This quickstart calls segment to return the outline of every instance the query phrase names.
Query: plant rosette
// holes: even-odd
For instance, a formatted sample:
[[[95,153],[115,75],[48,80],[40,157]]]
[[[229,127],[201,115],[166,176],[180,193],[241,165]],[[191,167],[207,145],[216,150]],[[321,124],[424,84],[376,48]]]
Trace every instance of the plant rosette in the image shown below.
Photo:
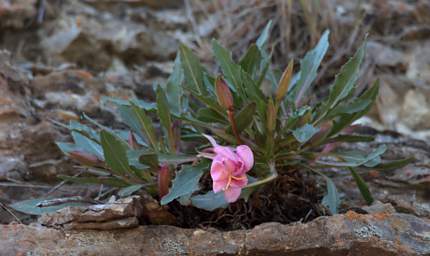
[[[320,65],[328,49],[329,43],[329,31],[324,32],[316,46],[305,55],[298,66],[292,60],[282,73],[272,68],[268,45],[271,21],[258,38],[238,61],[234,61],[231,53],[215,40],[211,41],[214,57],[222,73],[213,75],[205,69],[190,49],[181,44],[175,63],[173,71],[165,84],[152,86],[156,96],[155,102],[149,102],[138,99],[103,98],[101,104],[112,104],[127,129],[117,130],[102,125],[88,116],[83,115],[84,122],[71,121],[67,126],[73,139],[73,143],[57,142],[59,148],[71,159],[87,167],[87,172],[79,176],[60,176],[64,181],[85,184],[103,184],[106,192],[110,188],[117,188],[118,195],[127,196],[143,189],[159,200],[161,205],[168,205],[176,201],[180,204],[211,211],[245,200],[273,183],[282,182],[280,178],[290,175],[290,170],[298,170],[323,176],[327,192],[320,202],[333,213],[337,213],[340,201],[337,189],[328,172],[332,168],[341,168],[349,170],[365,200],[370,204],[373,200],[368,187],[357,171],[392,169],[406,165],[410,160],[387,162],[381,158],[387,148],[382,145],[370,152],[341,150],[337,145],[344,143],[371,142],[373,137],[356,134],[350,125],[368,112],[377,96],[379,85],[378,80],[361,92],[356,87],[367,44],[362,44],[355,53],[341,68],[330,87],[328,97],[312,104],[309,96]],[[34,201],[26,205],[21,202],[11,206],[21,211],[34,214]],[[295,65],[299,71],[294,72]]]

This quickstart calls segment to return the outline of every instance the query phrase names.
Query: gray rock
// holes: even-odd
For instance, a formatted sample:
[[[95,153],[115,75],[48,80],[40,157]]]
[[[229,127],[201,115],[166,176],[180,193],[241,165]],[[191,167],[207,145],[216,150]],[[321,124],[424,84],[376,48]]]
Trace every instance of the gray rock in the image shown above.
[[[132,229],[108,231],[65,231],[36,226],[29,226],[14,224],[0,226],[0,232],[3,238],[0,242],[0,248],[4,248],[3,255],[29,254],[36,255],[323,255],[350,255],[354,256],[365,255],[428,255],[430,251],[430,221],[426,219],[421,219],[412,215],[395,213],[378,213],[363,215],[353,212],[349,212],[343,215],[337,215],[329,217],[321,217],[309,223],[299,223],[288,225],[284,225],[277,223],[268,223],[260,225],[250,230],[243,230],[224,232],[215,230],[183,229],[171,226],[141,226]]]

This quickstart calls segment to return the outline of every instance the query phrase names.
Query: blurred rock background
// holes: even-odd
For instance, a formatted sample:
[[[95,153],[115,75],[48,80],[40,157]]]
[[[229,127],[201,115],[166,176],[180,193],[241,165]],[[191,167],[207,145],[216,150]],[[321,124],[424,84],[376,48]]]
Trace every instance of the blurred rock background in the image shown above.
[[[182,43],[192,48],[208,66],[215,67],[211,59],[210,38],[217,38],[238,57],[257,37],[269,20],[273,21],[271,40],[274,66],[282,70],[292,57],[297,61],[317,42],[324,29],[331,29],[330,46],[316,82],[315,98],[324,96],[337,70],[353,53],[364,38],[368,34],[367,56],[359,86],[363,88],[378,77],[381,82],[381,91],[374,109],[361,122],[380,130],[393,130],[416,139],[429,140],[430,133],[430,2],[426,0],[367,0],[363,1],[345,0],[294,1],[290,0],[218,0],[214,1],[194,0],[78,0],[0,0],[0,202],[2,207],[14,201],[42,195],[76,195],[76,189],[66,186],[56,189],[46,184],[57,184],[56,175],[62,173],[73,175],[76,171],[71,162],[64,158],[53,142],[67,139],[66,131],[57,124],[79,119],[81,114],[85,113],[103,123],[111,125],[117,120],[108,107],[98,104],[101,96],[113,96],[125,99],[135,97],[152,99],[150,85],[163,82],[171,71],[178,46]],[[0,223],[8,223],[14,218],[4,210],[0,209]],[[81,193],[89,195],[97,192],[94,187],[80,188]]]

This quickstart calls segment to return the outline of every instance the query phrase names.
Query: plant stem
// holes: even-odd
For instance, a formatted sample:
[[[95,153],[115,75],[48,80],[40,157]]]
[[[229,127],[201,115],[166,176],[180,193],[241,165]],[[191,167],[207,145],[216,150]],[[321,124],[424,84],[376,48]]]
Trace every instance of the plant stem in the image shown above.
[[[277,178],[278,176],[278,174],[274,165],[274,163],[270,164],[269,163],[270,169],[270,171],[271,175],[263,179],[259,180],[244,187],[244,188],[248,188],[257,186],[261,185],[265,183],[267,183]]]

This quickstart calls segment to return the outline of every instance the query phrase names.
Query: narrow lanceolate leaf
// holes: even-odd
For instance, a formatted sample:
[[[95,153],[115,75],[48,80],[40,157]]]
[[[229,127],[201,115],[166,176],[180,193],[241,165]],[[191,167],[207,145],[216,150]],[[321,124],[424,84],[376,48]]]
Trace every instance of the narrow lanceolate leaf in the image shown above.
[[[215,57],[221,68],[225,77],[236,90],[239,94],[243,96],[244,94],[242,87],[241,68],[238,64],[234,63],[232,59],[231,54],[228,50],[221,46],[218,41],[212,39],[212,46]]]
[[[132,110],[135,116],[139,123],[140,127],[142,127],[142,128],[147,140],[154,150],[158,151],[158,146],[156,134],[153,126],[152,121],[148,115],[146,114],[144,110],[133,104],[132,105]]]
[[[223,192],[215,193],[212,191],[210,191],[205,194],[199,195],[198,195],[191,197],[191,202],[193,206],[202,209],[209,211],[212,211],[219,208],[225,208],[228,206],[228,202],[225,199],[224,194]]]
[[[199,61],[197,57],[193,54],[191,50],[184,45],[181,45],[179,50],[180,52],[181,63],[183,68],[185,81],[186,85],[193,91],[203,95],[206,93],[206,90],[203,83],[203,72],[204,70]]]
[[[319,128],[316,128],[314,127],[310,124],[305,124],[304,126],[294,130],[293,132],[293,136],[294,136],[296,140],[303,144],[304,143],[305,143],[315,135],[319,130]]]
[[[79,184],[101,184],[110,186],[115,187],[125,187],[130,185],[129,183],[119,178],[113,177],[78,177],[62,175],[59,175],[58,178],[62,179],[62,180]]]
[[[273,101],[270,97],[268,104],[267,104],[266,123],[267,130],[269,134],[272,134],[276,126],[276,122],[277,116],[276,109]]]
[[[252,76],[253,76],[255,72],[260,65],[261,59],[261,54],[259,49],[254,43],[247,51],[244,56],[243,56],[239,62],[239,64],[245,72],[246,72]]]
[[[343,167],[356,167],[368,164],[376,166],[380,161],[380,156],[386,151],[387,147],[384,145],[380,145],[380,146],[367,155],[360,151],[344,151],[334,154],[335,157],[340,158],[345,162],[337,162],[331,161],[332,162],[323,161],[319,161],[321,160],[315,161],[319,164],[330,166]]]
[[[137,184],[129,186],[123,188],[118,191],[118,196],[124,198],[122,197],[127,197],[133,194],[143,188],[143,185],[141,184]]]
[[[237,127],[237,130],[239,133],[246,129],[252,122],[253,120],[254,115],[256,111],[256,104],[253,102],[251,102],[238,112],[235,116],[236,123]]]
[[[370,109],[376,98],[378,94],[379,88],[379,80],[376,80],[372,86],[372,87],[366,90],[363,94],[358,97],[355,101],[368,102],[364,109],[352,114],[345,114],[343,115],[336,121],[335,122],[330,135],[332,135],[336,134],[356,120],[366,114]]]
[[[361,194],[367,203],[368,205],[372,204],[374,200],[368,186],[364,180],[353,168],[349,168],[350,171],[361,193]]]
[[[94,155],[101,160],[103,160],[104,159],[102,147],[96,142],[78,132],[73,131],[71,134],[76,145],[82,150],[86,152]]]
[[[70,152],[74,151],[78,151],[82,149],[77,145],[72,143],[70,143],[56,142],[56,144],[61,151],[66,155]]]
[[[279,102],[281,101],[288,91],[288,90],[291,80],[293,73],[293,67],[294,63],[292,59],[283,73],[278,85],[278,88],[276,94],[276,102],[280,103]]]
[[[173,115],[178,116],[184,112],[186,108],[184,97],[184,93],[183,89],[181,85],[184,79],[184,74],[182,71],[182,66],[180,58],[179,52],[176,58],[174,66],[173,71],[169,77],[164,88],[165,89],[170,109]]]
[[[196,166],[184,165],[182,168],[177,174],[175,178],[172,183],[172,186],[168,194],[161,199],[161,204],[163,205],[167,204],[175,199],[185,195],[191,194],[200,188],[198,184],[201,177],[205,171],[207,171],[208,167],[207,163],[204,164],[200,164]]]
[[[373,168],[373,169],[378,170],[389,170],[398,169],[403,167],[415,161],[415,158],[411,157],[409,158],[404,159],[389,161],[390,162],[381,163]]]
[[[121,141],[114,135],[106,131],[101,131],[100,136],[101,134],[101,142],[106,163],[111,169],[114,174],[121,175],[129,174],[133,173],[129,165],[127,154],[127,149],[125,144]]]
[[[270,33],[272,25],[272,20],[270,20],[266,25],[259,37],[257,38],[256,45],[260,48],[265,48],[267,44],[268,40],[270,36]]]
[[[80,132],[78,133],[84,134],[88,137],[98,142],[100,141],[100,137],[98,133],[94,130],[88,126],[80,123],[76,121],[73,120],[69,122],[69,128],[70,130]]]
[[[42,202],[47,200],[49,198],[41,198],[37,199],[31,199],[17,202],[10,205],[8,206],[10,207],[17,211],[28,214],[33,215],[41,215],[45,213],[50,213],[69,206],[84,206],[89,205],[89,203],[79,202],[72,202],[46,207],[39,207],[38,205]]]
[[[311,84],[315,79],[317,75],[317,71],[319,66],[321,62],[324,57],[329,45],[328,39],[329,33],[327,29],[320,39],[316,47],[309,51],[301,61],[300,70],[300,78],[297,83],[295,87],[292,91],[292,95],[295,100],[296,105],[299,105],[304,95],[308,90],[310,88]]]
[[[326,181],[327,188],[327,192],[325,196],[324,196],[322,200],[322,204],[329,208],[332,214],[337,214],[338,212],[338,208],[340,204],[340,200],[338,192],[334,183],[331,179],[326,176],[324,176],[324,177]]]
[[[170,152],[173,153],[176,151],[176,147],[175,143],[176,141],[175,136],[173,130],[171,117],[169,109],[169,107],[166,96],[162,88],[158,87],[156,91],[157,110],[161,125],[164,127],[167,134],[167,138]]]
[[[145,140],[148,142],[146,134],[144,132],[144,128],[138,118],[133,109],[131,105],[122,105],[118,106],[117,111],[121,118],[123,123],[124,123],[133,131],[139,136],[141,140]]]
[[[344,65],[342,67],[340,73],[336,75],[334,83],[331,87],[328,102],[328,106],[330,109],[335,107],[338,103],[349,95],[353,89],[358,78],[360,66],[363,60],[365,52],[366,43],[364,43],[357,51],[353,57]]]

